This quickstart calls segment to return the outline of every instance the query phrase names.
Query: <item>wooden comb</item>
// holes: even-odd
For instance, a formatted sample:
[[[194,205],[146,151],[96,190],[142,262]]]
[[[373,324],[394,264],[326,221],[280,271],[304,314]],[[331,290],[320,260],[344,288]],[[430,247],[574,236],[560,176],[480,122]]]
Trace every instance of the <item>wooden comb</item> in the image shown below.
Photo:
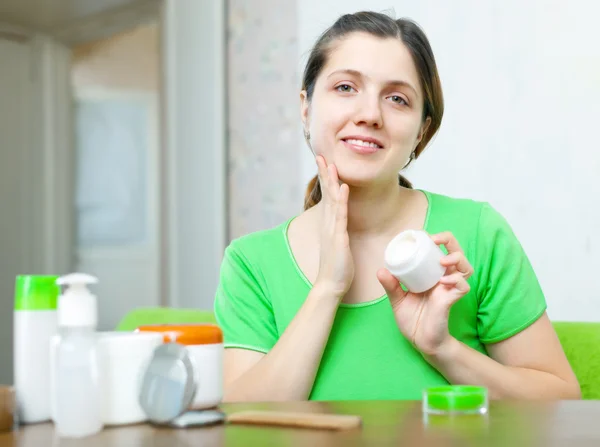
[[[332,430],[342,430],[356,428],[362,426],[362,420],[359,416],[351,415],[339,415],[314,413],[292,412],[268,411],[244,411],[233,413],[227,416],[227,422],[233,424],[240,424],[263,425],[303,428],[323,429]]]

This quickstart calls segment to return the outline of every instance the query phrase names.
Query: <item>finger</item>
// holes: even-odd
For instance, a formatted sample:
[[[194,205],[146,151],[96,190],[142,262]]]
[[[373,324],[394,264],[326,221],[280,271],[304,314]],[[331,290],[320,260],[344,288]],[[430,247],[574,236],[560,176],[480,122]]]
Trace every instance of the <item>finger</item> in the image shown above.
[[[337,200],[339,195],[339,183],[336,166],[332,164],[328,166],[328,184],[329,192],[331,195],[332,199]]]
[[[324,175],[326,174],[327,164],[323,156],[319,155],[318,154],[315,158],[317,165],[319,173],[319,175]]]
[[[460,293],[459,297],[464,295],[470,291],[470,285],[464,277],[460,272],[456,272],[445,276],[440,279],[439,283],[449,287],[455,288]]]
[[[316,158],[318,169],[318,175],[323,197],[327,197],[328,178],[329,178],[327,171],[327,165],[325,160],[323,156],[318,155]]]
[[[460,252],[462,253],[463,251],[460,245],[454,236],[451,232],[444,232],[430,236],[437,245],[444,245],[448,251],[448,253]]]
[[[422,299],[421,303],[416,321],[414,326],[414,330],[412,335],[411,338],[411,342],[414,347],[416,347],[416,335],[418,331],[419,327],[420,320],[424,310],[426,301]]]
[[[340,188],[336,214],[337,233],[347,235],[347,222],[348,206],[349,188],[347,184],[342,184]]]
[[[379,281],[383,287],[393,307],[394,307],[398,304],[405,298],[407,293],[403,290],[398,280],[387,270],[387,269],[383,268],[377,271],[377,277]]]
[[[472,275],[474,270],[470,263],[462,252],[453,252],[448,255],[443,257],[440,262],[442,266],[448,268],[452,267],[456,271],[460,272],[464,278],[468,278]]]

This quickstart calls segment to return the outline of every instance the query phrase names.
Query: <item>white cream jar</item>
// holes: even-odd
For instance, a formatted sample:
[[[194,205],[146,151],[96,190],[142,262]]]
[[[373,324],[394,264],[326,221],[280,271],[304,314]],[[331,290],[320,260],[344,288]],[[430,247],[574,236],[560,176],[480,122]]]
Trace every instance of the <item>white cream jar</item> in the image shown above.
[[[440,262],[444,254],[426,232],[421,230],[407,230],[399,234],[388,243],[384,255],[385,266],[411,293],[422,293],[434,287],[445,273],[445,269]]]

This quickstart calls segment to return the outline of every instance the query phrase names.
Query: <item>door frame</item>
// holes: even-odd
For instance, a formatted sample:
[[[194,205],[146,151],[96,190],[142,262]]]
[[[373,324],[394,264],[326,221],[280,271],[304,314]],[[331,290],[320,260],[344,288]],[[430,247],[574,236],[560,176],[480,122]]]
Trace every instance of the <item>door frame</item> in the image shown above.
[[[167,268],[163,269],[163,296],[167,297],[168,306],[212,309],[223,253],[228,240],[226,108],[226,0],[164,0],[161,17],[163,38],[163,87],[165,118],[163,122],[163,158],[164,200],[162,205],[163,251]],[[206,45],[190,45],[189,41],[209,43]]]

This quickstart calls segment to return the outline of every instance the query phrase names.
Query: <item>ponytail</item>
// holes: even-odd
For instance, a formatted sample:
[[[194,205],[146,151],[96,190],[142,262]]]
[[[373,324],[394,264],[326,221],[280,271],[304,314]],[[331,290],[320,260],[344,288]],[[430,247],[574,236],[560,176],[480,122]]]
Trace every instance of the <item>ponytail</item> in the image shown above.
[[[319,203],[322,198],[322,193],[317,174],[310,181],[306,189],[305,193],[305,197],[304,210],[307,210]],[[406,188],[411,189],[414,187],[410,181],[400,174],[399,174],[398,178],[400,186]]]
[[[413,186],[411,182],[405,177],[400,174],[399,175],[399,185],[402,187],[409,189],[413,189]]]
[[[319,203],[322,198],[322,193],[319,180],[316,174],[310,181],[308,185],[305,193],[305,197],[304,210],[307,210],[312,207]]]

